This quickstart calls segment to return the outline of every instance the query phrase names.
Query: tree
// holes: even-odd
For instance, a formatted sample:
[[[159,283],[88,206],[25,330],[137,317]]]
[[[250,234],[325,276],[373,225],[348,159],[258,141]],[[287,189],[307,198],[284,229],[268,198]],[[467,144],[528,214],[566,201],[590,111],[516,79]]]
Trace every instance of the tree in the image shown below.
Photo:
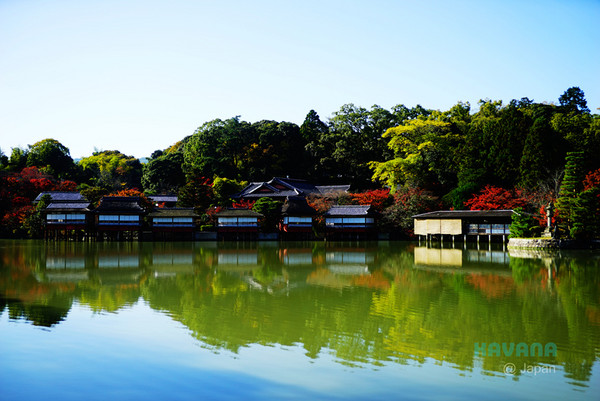
[[[539,226],[531,214],[525,212],[522,207],[518,207],[514,209],[514,212],[511,217],[510,234],[510,238],[526,238],[534,236]]]
[[[319,116],[314,110],[310,110],[300,128],[300,134],[306,143],[305,147],[307,159],[311,161],[308,173],[309,177],[318,181],[324,181],[336,176],[333,165],[328,158],[333,153],[333,144],[327,141],[329,131],[329,127],[321,120]]]
[[[0,148],[0,170],[4,170],[4,169],[8,168],[9,163],[9,159]]]
[[[126,188],[135,188],[139,189],[142,188],[141,182],[142,174],[142,165],[138,159],[124,154],[118,151],[114,150],[110,151],[94,152],[92,156],[84,158],[79,161],[79,165],[82,169],[87,183],[92,186],[99,186],[114,191]]]
[[[408,121],[404,124],[387,130],[384,134],[384,138],[389,138],[388,147],[394,152],[394,158],[384,162],[371,161],[370,166],[373,170],[373,179],[381,182],[393,191],[400,185],[423,187],[427,186],[430,189],[438,185],[444,185],[450,187],[456,182],[456,164],[454,160],[454,151],[461,140],[460,135],[453,131],[450,123],[440,121],[416,119]]]
[[[46,208],[51,202],[51,197],[47,194],[42,196],[35,208],[30,210],[29,212],[23,220],[23,227],[27,234],[29,238],[42,238],[44,231],[44,217],[43,212]]]
[[[239,181],[227,178],[215,177],[212,187],[213,199],[217,206],[227,206],[231,205],[231,196],[236,193],[241,191],[248,183],[244,181]]]
[[[497,210],[521,208],[529,206],[528,200],[522,190],[507,190],[503,188],[488,185],[478,194],[470,199],[464,204],[472,210]]]
[[[584,92],[578,87],[572,87],[568,89],[559,97],[559,101],[562,108],[571,113],[589,113],[590,111],[587,105]]]
[[[394,203],[390,206],[384,209],[379,224],[381,230],[387,231],[404,238],[412,238],[414,234],[414,221],[413,216],[417,214],[428,212],[433,210],[437,210],[440,206],[439,200],[428,192],[420,188],[412,187],[401,187],[394,195]]]
[[[237,179],[243,179],[246,175],[244,169],[243,162],[249,150],[258,147],[258,139],[251,125],[244,121],[240,121],[239,116],[224,121],[219,119],[208,122],[199,127],[184,145],[184,162],[183,169],[186,176],[191,177],[201,176],[208,177],[233,177]]]
[[[21,171],[27,164],[27,150],[26,150],[17,147],[12,149],[12,151],[9,162],[9,169],[13,171]]]
[[[152,159],[143,166],[143,172],[141,182],[144,191],[149,194],[161,194],[176,193],[181,186],[185,185],[185,175],[183,172],[183,154],[180,152],[173,152],[175,153],[162,154]],[[157,153],[155,151],[153,155]]]
[[[29,146],[29,150],[27,154],[27,166],[35,166],[58,178],[72,178],[75,172],[75,165],[70,155],[70,150],[55,139],[45,139]]]
[[[381,162],[391,155],[387,147],[387,139],[381,136],[386,130],[394,125],[395,120],[393,115],[388,111],[376,105],[372,106],[370,110],[350,104],[345,104],[339,111],[335,112],[330,120],[329,131],[322,141],[330,152],[321,159],[321,163],[333,165],[337,180],[349,182],[356,187],[368,187],[370,182],[371,174],[369,167],[369,163],[374,161]]]
[[[276,228],[281,216],[281,211],[282,203],[267,197],[262,198],[258,199],[252,208],[253,211],[263,214],[265,216],[262,222],[262,227],[263,231],[268,232],[274,231]]]
[[[212,184],[211,180],[204,177],[195,177],[188,180],[186,184],[180,188],[178,195],[178,202],[181,206],[188,207],[193,207],[198,213],[204,213],[210,205],[212,201],[212,190],[211,186]]]
[[[566,159],[565,171],[561,186],[556,207],[558,216],[565,222],[568,233],[573,227],[573,223],[575,202],[583,186],[583,160],[584,162],[583,152],[568,152]]]

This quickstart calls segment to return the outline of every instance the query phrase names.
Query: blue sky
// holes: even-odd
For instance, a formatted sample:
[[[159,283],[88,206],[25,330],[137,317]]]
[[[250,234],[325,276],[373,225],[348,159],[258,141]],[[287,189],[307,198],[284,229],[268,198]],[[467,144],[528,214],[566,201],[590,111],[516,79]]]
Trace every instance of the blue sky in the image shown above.
[[[446,110],[458,101],[469,101],[474,109],[481,98],[507,101],[526,96],[538,102],[558,102],[558,97],[570,86],[579,86],[585,93],[589,108],[598,114],[600,95],[600,0],[408,1],[292,1],[14,0],[0,0],[0,149],[9,156],[12,147],[23,147],[45,138],[55,138],[69,148],[74,158],[90,155],[95,150],[118,150],[137,157],[149,156],[153,150],[165,148],[188,135],[208,120],[238,116],[250,122],[266,119],[301,123],[309,110],[315,109],[324,121],[347,102],[368,108],[376,104],[388,109],[398,104]]]

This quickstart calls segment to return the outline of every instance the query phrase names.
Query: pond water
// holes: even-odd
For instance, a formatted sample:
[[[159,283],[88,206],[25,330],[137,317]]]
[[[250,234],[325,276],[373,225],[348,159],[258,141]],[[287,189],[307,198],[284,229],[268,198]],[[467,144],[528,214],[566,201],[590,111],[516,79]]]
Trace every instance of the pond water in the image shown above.
[[[541,255],[520,251],[512,254],[501,249],[447,248],[431,248],[403,242],[347,243],[53,243],[30,241],[0,241],[0,399],[15,400],[261,399],[357,399],[494,399],[598,399],[600,392],[600,254],[592,252]]]

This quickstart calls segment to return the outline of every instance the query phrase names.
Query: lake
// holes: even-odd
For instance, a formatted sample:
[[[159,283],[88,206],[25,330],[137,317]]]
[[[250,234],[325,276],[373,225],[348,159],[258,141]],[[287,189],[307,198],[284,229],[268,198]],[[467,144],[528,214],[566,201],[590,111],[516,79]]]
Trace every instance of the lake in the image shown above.
[[[539,254],[471,244],[430,248],[406,242],[330,243],[79,243],[0,240],[0,400],[99,400],[300,399],[330,400],[527,399],[598,399],[600,392],[600,253],[591,251]]]

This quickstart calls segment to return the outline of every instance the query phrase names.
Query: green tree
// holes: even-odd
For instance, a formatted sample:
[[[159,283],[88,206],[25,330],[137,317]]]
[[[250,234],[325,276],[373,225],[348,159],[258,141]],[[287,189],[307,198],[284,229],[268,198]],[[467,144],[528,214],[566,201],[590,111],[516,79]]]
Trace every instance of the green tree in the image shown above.
[[[400,185],[404,185],[431,188],[437,185],[445,185],[449,187],[456,183],[456,164],[454,160],[455,152],[461,140],[460,134],[454,132],[450,123],[440,121],[416,119],[407,121],[402,125],[388,129],[383,136],[389,139],[388,147],[394,152],[394,158],[384,162],[371,162],[370,165],[374,172],[373,179],[381,182],[393,191]]]
[[[184,145],[184,171],[187,177],[195,177],[202,176],[206,177],[225,176],[240,179],[246,176],[243,164],[247,154],[252,148],[258,147],[258,139],[251,125],[244,121],[240,121],[239,116],[225,120],[215,119],[200,126]]]
[[[17,147],[12,148],[11,155],[9,161],[9,168],[10,170],[19,172],[25,167],[27,166],[27,150],[22,149]]]
[[[329,127],[321,120],[319,116],[314,110],[310,110],[300,128],[300,133],[306,143],[305,147],[307,159],[310,160],[311,164],[307,173],[309,177],[318,181],[324,182],[336,176],[335,169],[335,165],[329,157],[333,152],[333,144],[327,140],[329,132]]]
[[[92,156],[84,158],[79,161],[79,166],[82,168],[86,183],[92,186],[99,186],[114,191],[126,188],[132,189],[137,188],[141,188],[142,169],[142,165],[138,159],[124,154],[118,151],[110,151],[94,152]]]
[[[165,154],[161,154],[153,158],[143,166],[143,171],[141,183],[145,192],[149,194],[160,194],[177,193],[180,187],[186,184],[185,175],[183,172],[183,154],[180,152]],[[156,151],[153,155],[157,154]]]
[[[569,234],[574,238],[586,240],[600,237],[600,187],[597,186],[581,192],[573,201],[572,206],[572,227]]]
[[[34,166],[47,173],[55,176],[61,179],[72,179],[75,173],[75,165],[70,155],[69,149],[55,139],[45,139],[29,146],[27,157],[27,166]]]
[[[276,228],[281,216],[281,209],[282,203],[278,201],[273,200],[267,197],[262,198],[258,199],[252,208],[253,211],[263,214],[265,216],[262,225],[262,229],[266,232],[270,232],[276,230]]]
[[[534,236],[537,232],[535,231],[540,228],[534,219],[531,214],[527,213],[521,207],[514,209],[513,215],[511,216],[510,235],[511,238],[526,238]]]
[[[0,148],[0,170],[4,170],[4,169],[8,168],[9,163],[9,159]]]
[[[584,177],[583,162],[584,161],[583,152],[568,152],[566,159],[565,171],[561,186],[556,206],[558,215],[565,223],[568,233],[573,228],[575,203],[583,187],[582,181]]]
[[[323,139],[325,144],[324,148],[331,151],[320,160],[326,165],[332,165],[339,181],[349,182],[358,188],[369,186],[371,175],[369,163],[373,161],[381,162],[390,157],[391,153],[387,147],[387,139],[381,136],[389,128],[395,125],[396,120],[392,113],[374,104],[370,110],[350,104],[346,104],[330,118],[329,131]]]
[[[46,194],[47,195],[42,196],[35,209],[31,210],[28,214],[24,219],[23,224],[23,228],[26,232],[29,238],[42,238],[44,231],[44,216],[43,212],[46,208],[51,202],[51,196]]]
[[[222,177],[215,177],[212,187],[213,197],[215,204],[219,206],[231,206],[231,196],[236,193],[240,191],[247,185],[247,181],[239,181]]]
[[[559,101],[562,108],[571,113],[589,113],[590,111],[587,105],[584,92],[578,87],[572,87],[568,89],[559,97]]]

